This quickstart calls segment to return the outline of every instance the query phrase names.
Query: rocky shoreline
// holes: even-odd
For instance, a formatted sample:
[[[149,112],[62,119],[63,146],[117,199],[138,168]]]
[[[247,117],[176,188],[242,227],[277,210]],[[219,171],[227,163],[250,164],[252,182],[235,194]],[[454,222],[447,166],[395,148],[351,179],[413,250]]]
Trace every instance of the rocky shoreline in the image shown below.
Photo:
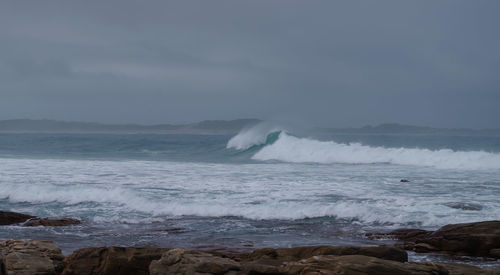
[[[500,259],[500,220],[472,223],[447,225],[435,231],[427,231],[416,229],[401,229],[389,233],[367,234],[367,238],[392,238],[400,240],[393,246],[376,246],[368,247],[346,246],[312,246],[289,248],[265,248],[243,253],[230,251],[200,250],[175,248],[129,247],[97,247],[78,249],[65,258],[60,249],[52,241],[36,240],[12,240],[0,241],[0,275],[11,274],[167,274],[376,274],[500,274],[500,267],[492,268],[482,268],[465,264],[436,262],[409,262],[406,250],[414,251],[418,253],[441,253],[451,255],[481,257]],[[18,213],[0,211],[0,225],[18,224],[24,226],[63,226],[81,223],[77,218],[40,218]]]

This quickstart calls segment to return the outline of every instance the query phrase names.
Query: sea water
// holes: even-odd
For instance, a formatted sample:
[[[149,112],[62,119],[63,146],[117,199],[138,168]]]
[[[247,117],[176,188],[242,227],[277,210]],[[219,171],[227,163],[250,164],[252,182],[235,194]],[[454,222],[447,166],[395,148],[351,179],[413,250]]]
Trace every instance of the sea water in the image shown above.
[[[433,230],[447,224],[500,219],[500,138],[475,136],[335,135],[299,135],[282,128],[257,126],[233,136],[214,135],[70,134],[0,134],[0,209],[45,217],[74,217],[84,220],[81,225],[65,227],[25,227],[16,225],[0,227],[0,239],[52,239],[66,254],[83,247],[115,245],[202,248],[220,248],[236,250],[246,250],[264,247],[289,247],[307,245],[376,245],[392,241],[368,239],[365,234],[371,232],[386,232],[399,228],[419,228]],[[412,255],[413,260],[423,260],[429,256]]]

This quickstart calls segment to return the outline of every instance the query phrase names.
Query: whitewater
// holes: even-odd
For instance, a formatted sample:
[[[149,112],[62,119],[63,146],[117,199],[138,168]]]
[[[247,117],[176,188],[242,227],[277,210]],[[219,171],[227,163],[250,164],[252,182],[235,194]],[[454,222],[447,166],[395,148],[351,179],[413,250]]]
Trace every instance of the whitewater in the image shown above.
[[[40,216],[68,216],[83,219],[83,225],[60,228],[5,226],[0,229],[0,238],[52,239],[67,253],[81,247],[110,245],[186,247],[227,247],[238,249],[323,244],[349,244],[374,245],[385,240],[369,240],[363,236],[368,232],[382,232],[403,227],[435,229],[445,224],[500,219],[500,143],[496,137],[327,136],[300,135],[276,125],[258,125],[233,136],[169,135],[0,134],[0,209]],[[174,233],[165,230],[170,228],[182,228]]]
[[[277,141],[271,145],[264,148],[254,155],[252,159],[261,160],[279,160],[285,162],[289,162],[302,163],[306,162],[328,164],[340,163],[355,164],[387,163],[392,164],[435,167],[445,169],[467,169],[471,170],[480,169],[500,169],[500,154],[481,151],[465,152],[467,151],[456,151],[449,149],[434,150],[414,148],[390,148],[366,146],[359,143],[345,144],[341,144],[330,141],[327,142],[295,137],[289,135],[284,132],[281,132]]]

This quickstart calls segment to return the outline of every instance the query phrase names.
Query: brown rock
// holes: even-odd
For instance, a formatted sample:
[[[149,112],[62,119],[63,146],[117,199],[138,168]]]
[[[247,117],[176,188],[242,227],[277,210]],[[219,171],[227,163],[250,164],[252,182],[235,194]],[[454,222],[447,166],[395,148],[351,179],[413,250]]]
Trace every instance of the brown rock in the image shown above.
[[[274,274],[272,275],[286,274],[281,269],[283,262],[275,260],[264,259],[260,259],[260,260],[249,262],[243,262],[242,265],[242,269],[244,274]]]
[[[494,274],[480,268],[467,265],[453,264],[429,263],[420,263],[408,262],[404,263],[393,261],[385,260],[378,258],[360,255],[349,255],[345,256],[315,256],[301,261],[288,263],[279,269],[284,274],[331,274],[354,275],[361,275],[365,274],[374,275],[384,275],[388,274],[395,275],[436,275],[440,274],[445,275],[455,275],[462,274],[464,275]]]
[[[474,275],[499,275],[500,273],[500,268],[488,269],[484,269],[474,266],[463,264],[452,263],[448,263],[424,262],[425,263],[420,263],[422,264],[439,266],[445,268],[448,272],[448,274],[453,275],[467,275],[469,274]]]
[[[411,230],[398,230],[391,233],[403,242],[397,245],[402,248],[419,252],[431,252],[444,253],[458,255],[476,256],[500,258],[497,249],[500,249],[500,221],[488,221],[484,222],[455,224],[445,226],[435,231]]]
[[[390,232],[392,233],[385,234],[383,235],[394,237],[398,239],[405,240],[415,240],[422,236],[423,235],[432,233],[432,231],[428,231],[419,229],[399,229],[397,230]]]
[[[311,253],[317,253],[323,250],[311,248],[310,250],[284,249],[263,249],[247,255],[241,255],[236,259],[230,259],[216,252],[194,250],[174,249],[165,252],[160,260],[152,261],[149,270],[151,275],[178,274],[217,274],[221,275],[240,274],[280,275],[293,274],[301,275],[306,274],[371,275],[387,274],[396,275],[460,275],[475,274],[482,275],[496,274],[498,270],[489,270],[467,265],[448,263],[440,263],[424,262],[420,263],[395,261],[362,255],[346,255],[342,256],[330,255],[317,255],[302,259],[291,261],[281,261],[285,258],[290,259],[304,256]],[[258,258],[252,260],[252,255]]]
[[[103,274],[101,275],[121,274],[125,275],[130,274],[149,274],[149,266],[152,260],[160,259],[162,254],[170,249],[160,248],[106,247],[100,247],[96,248],[88,248],[80,249],[74,252],[64,260],[66,265],[62,274],[67,275],[80,275]]]
[[[17,274],[32,274],[36,275],[40,274],[59,274],[62,270],[64,257],[62,254],[61,250],[50,241],[30,240],[32,241],[9,240],[4,242],[0,242],[0,274],[12,275]]]
[[[408,256],[405,251],[397,248],[387,246],[367,247],[341,246],[309,246],[307,247],[283,248],[274,249],[268,248],[256,250],[247,256],[253,260],[265,258],[286,261],[295,261],[308,258],[319,255],[362,255],[375,257],[390,260],[404,262],[408,260]]]
[[[489,252],[490,255],[494,258],[500,258],[500,248],[496,248],[498,249],[491,249]]]
[[[22,225],[25,226],[64,226],[81,224],[81,221],[77,219],[71,218],[32,218],[27,221]]]
[[[173,249],[164,253],[159,260],[152,261],[149,269],[150,275],[177,274],[238,274],[236,272],[241,270],[241,264],[228,258],[224,258],[220,256],[211,253],[194,250],[177,249]]]
[[[429,244],[425,243],[417,243],[416,245],[415,243],[413,250],[416,252],[421,253],[425,253],[434,251],[438,250],[437,248]]]
[[[0,211],[0,225],[8,225],[21,223],[29,219],[34,218],[36,217],[34,216],[28,215],[14,212]]]

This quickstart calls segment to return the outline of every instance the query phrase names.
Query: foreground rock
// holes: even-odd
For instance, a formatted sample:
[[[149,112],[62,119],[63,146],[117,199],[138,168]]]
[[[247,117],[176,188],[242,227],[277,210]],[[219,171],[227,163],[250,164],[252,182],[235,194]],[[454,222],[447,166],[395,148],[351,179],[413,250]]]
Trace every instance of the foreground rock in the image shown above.
[[[421,263],[407,262],[407,255],[405,251],[396,248],[383,246],[375,247],[324,246],[270,249],[259,249],[249,253],[241,253],[226,251],[208,251],[181,249],[105,247],[79,249],[64,259],[59,248],[49,241],[26,241],[11,240],[0,243],[0,275],[27,274],[77,274],[101,274],[105,275],[116,274],[151,274],[155,275],[172,274],[215,274],[220,275],[249,274],[273,275],[298,274],[346,274],[358,275],[367,274],[376,275],[380,274],[435,275],[500,274],[500,269],[484,269],[462,264],[422,262]]]
[[[86,248],[77,250],[65,259],[65,267],[62,274],[69,275],[73,275],[86,274],[84,275],[99,274],[108,275],[115,274],[121,274],[125,275],[130,274],[149,274],[149,265],[154,260],[160,259],[163,253],[170,249],[158,248],[110,247],[100,247],[98,248]]]
[[[241,264],[233,260],[216,254],[194,250],[177,249],[173,249],[164,253],[160,260],[152,261],[149,267],[149,271],[151,275],[176,274],[215,274],[240,273],[241,269]]]
[[[427,275],[448,274],[452,275],[465,274],[499,274],[500,270],[484,269],[467,265],[447,263],[419,263],[395,261],[364,255],[319,255],[311,256],[311,250],[315,254],[325,251],[329,248],[336,253],[340,251],[355,251],[345,247],[338,249],[334,247],[323,247],[319,249],[308,247],[302,247],[291,249],[266,249],[265,256],[259,256],[255,260],[251,256],[262,255],[262,250],[257,253],[252,253],[249,258],[244,255],[226,255],[215,252],[179,249],[173,249],[163,254],[161,259],[152,261],[149,270],[151,275],[184,274],[225,274],[229,275],[238,274],[255,274],[268,275],[290,274],[294,275],[309,274],[345,274],[360,275],[364,274],[375,275],[384,274]],[[276,256],[267,257],[271,254]],[[285,259],[295,259],[290,261]]]
[[[5,274],[9,275],[14,274],[59,274],[62,270],[64,257],[62,254],[61,250],[50,241],[43,241],[35,240],[29,241],[9,240],[4,242],[0,242],[0,274]]]
[[[0,211],[0,225],[8,225],[21,223],[26,221],[32,218],[36,218],[34,216],[13,212],[4,211]]]
[[[360,255],[349,255],[347,256],[317,256],[296,262],[286,263],[280,270],[282,274],[346,274],[359,275],[363,274],[376,275],[384,275],[388,274],[395,275],[400,274],[411,275],[464,274],[496,274],[494,270],[486,270],[472,266],[456,264],[426,263],[421,263],[407,262],[403,263],[394,261],[385,260],[378,258]]]
[[[33,218],[23,223],[23,226],[61,226],[76,225],[81,224],[81,221],[77,219],[71,218]]]
[[[430,252],[450,254],[464,256],[468,256],[500,258],[500,221],[485,221],[487,222],[468,223],[447,225],[435,231],[429,231],[414,229],[407,229],[397,230],[390,233],[390,234],[403,242],[397,244],[398,247],[417,252]]]
[[[21,222],[23,226],[64,226],[81,224],[80,220],[72,218],[56,218],[58,217],[52,218],[53,217],[47,218],[41,218],[33,216],[20,213],[4,211],[0,211],[0,225],[4,225],[21,224]]]
[[[375,257],[388,260],[403,262],[408,261],[408,256],[405,251],[397,248],[387,246],[367,247],[343,246],[309,246],[307,247],[283,248],[272,249],[272,248],[258,249],[246,256],[249,260],[272,259],[282,261],[295,261],[321,255],[333,255],[337,256],[344,255],[362,255]]]

